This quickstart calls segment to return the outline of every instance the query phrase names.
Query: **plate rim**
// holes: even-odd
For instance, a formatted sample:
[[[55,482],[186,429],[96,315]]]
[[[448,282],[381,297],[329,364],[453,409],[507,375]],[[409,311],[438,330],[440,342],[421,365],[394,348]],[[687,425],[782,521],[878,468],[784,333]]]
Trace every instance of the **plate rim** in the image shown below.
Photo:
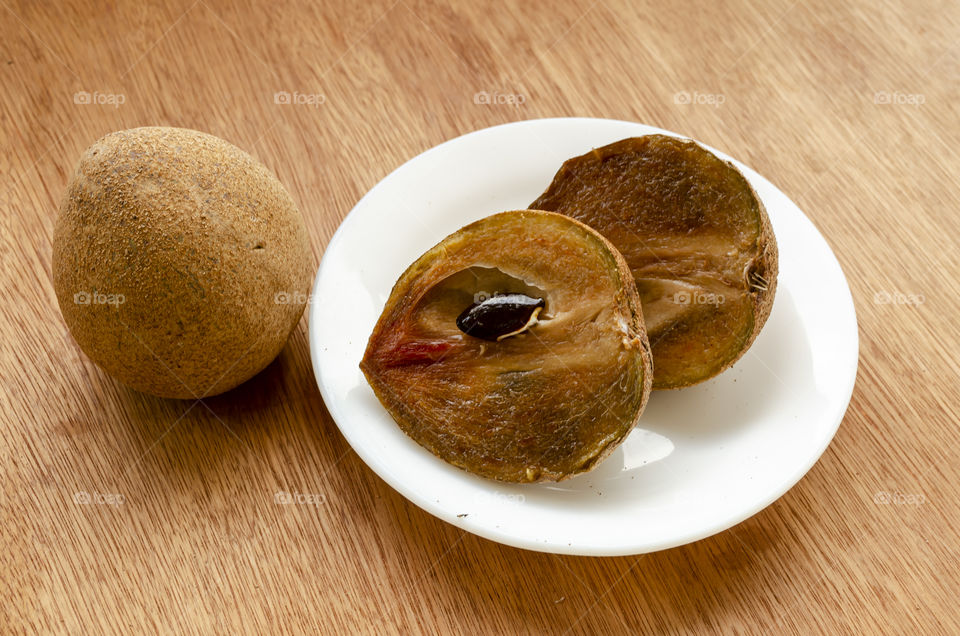
[[[676,539],[652,546],[642,543],[609,547],[548,543],[539,544],[511,533],[499,531],[496,526],[475,524],[467,517],[458,517],[446,507],[404,486],[404,481],[383,467],[377,458],[364,446],[355,444],[340,421],[344,416],[335,397],[325,385],[320,367],[321,354],[318,331],[313,328],[316,310],[313,302],[309,302],[308,323],[308,341],[313,372],[326,408],[343,438],[369,469],[404,498],[431,515],[458,528],[489,540],[520,549],[549,553],[588,556],[624,556],[651,553],[693,543],[727,530],[758,514],[787,493],[816,465],[834,439],[848,409],[859,371],[859,326],[849,282],[833,249],[817,226],[790,197],[768,179],[745,164],[707,144],[693,140],[723,159],[732,161],[739,169],[748,171],[771,185],[796,208],[826,246],[829,257],[839,272],[852,320],[852,349],[854,353],[852,371],[842,393],[843,398],[831,415],[830,435],[825,435],[820,445],[797,470],[781,480],[772,495],[698,532],[678,535]],[[461,143],[467,138],[499,129],[553,123],[575,123],[599,122],[641,126],[651,131],[643,134],[661,134],[688,139],[693,138],[639,122],[614,119],[586,117],[552,117],[530,119],[504,123],[467,132],[437,144],[411,157],[382,177],[358,200],[344,217],[326,245],[311,290],[311,299],[316,298],[328,260],[356,220],[355,212],[393,177],[411,164],[452,144]]]

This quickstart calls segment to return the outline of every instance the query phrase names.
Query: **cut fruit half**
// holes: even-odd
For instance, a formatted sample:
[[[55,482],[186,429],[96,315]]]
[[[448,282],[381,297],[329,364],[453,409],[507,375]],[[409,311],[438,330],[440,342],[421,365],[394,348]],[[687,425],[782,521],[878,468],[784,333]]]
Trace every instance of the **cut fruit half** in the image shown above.
[[[406,270],[394,287],[373,332],[360,366],[381,403],[411,438],[445,461],[481,476],[511,482],[559,481],[594,467],[616,447],[633,428],[646,403],[652,383],[651,357],[637,293],[628,265],[608,241],[589,227],[562,215],[536,211],[515,211],[493,215],[462,228],[428,251]]]
[[[765,323],[772,307],[777,281],[777,249],[774,235],[763,204],[743,175],[735,168],[695,142],[658,134],[618,141],[565,162],[546,191],[529,207],[563,213],[596,229],[623,254],[636,280],[653,354],[655,389],[679,388],[701,382],[725,370],[745,353]]]

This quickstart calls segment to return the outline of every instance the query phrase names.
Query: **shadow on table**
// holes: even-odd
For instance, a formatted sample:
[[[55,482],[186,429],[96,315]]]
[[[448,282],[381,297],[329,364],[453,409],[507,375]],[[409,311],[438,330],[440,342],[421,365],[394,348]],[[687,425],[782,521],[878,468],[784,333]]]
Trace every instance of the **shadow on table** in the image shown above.
[[[151,480],[168,479],[188,496],[192,487],[197,492],[209,492],[211,481],[228,481],[239,472],[252,484],[259,484],[271,495],[286,480],[285,469],[298,463],[321,466],[335,463],[347,447],[327,411],[315,382],[310,363],[306,333],[302,329],[294,332],[279,356],[257,375],[230,391],[198,401],[156,398],[117,385],[126,413],[125,426],[117,425],[115,432],[119,447],[128,449],[123,460],[129,466],[124,475],[131,480],[145,465],[161,464],[150,469]]]

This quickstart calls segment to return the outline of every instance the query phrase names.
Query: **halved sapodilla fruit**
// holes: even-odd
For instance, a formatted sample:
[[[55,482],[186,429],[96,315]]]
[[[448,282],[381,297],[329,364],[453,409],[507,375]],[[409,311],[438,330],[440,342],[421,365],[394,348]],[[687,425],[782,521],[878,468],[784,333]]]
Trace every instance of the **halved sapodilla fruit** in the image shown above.
[[[445,461],[481,476],[509,482],[557,481],[591,469],[612,451],[633,428],[646,403],[652,380],[651,357],[636,289],[625,261],[606,239],[587,226],[562,215],[537,211],[510,211],[487,217],[450,235],[414,262],[397,281],[371,336],[360,366],[381,403],[411,438]]]
[[[546,191],[529,207],[560,212],[591,226],[612,242],[625,258],[637,283],[654,363],[654,389],[680,388],[706,380],[726,369],[746,352],[768,317],[774,298],[777,276],[777,245],[765,208],[745,177],[734,166],[692,141],[658,134],[621,140],[565,162]]]

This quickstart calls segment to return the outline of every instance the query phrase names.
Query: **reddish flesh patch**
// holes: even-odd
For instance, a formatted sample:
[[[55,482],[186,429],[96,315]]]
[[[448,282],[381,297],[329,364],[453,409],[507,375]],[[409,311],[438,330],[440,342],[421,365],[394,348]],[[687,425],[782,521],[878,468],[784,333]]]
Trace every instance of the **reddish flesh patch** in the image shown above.
[[[409,341],[400,343],[396,346],[384,352],[382,359],[385,366],[399,366],[423,364],[431,364],[437,362],[443,358],[453,346],[451,343],[443,341]]]

